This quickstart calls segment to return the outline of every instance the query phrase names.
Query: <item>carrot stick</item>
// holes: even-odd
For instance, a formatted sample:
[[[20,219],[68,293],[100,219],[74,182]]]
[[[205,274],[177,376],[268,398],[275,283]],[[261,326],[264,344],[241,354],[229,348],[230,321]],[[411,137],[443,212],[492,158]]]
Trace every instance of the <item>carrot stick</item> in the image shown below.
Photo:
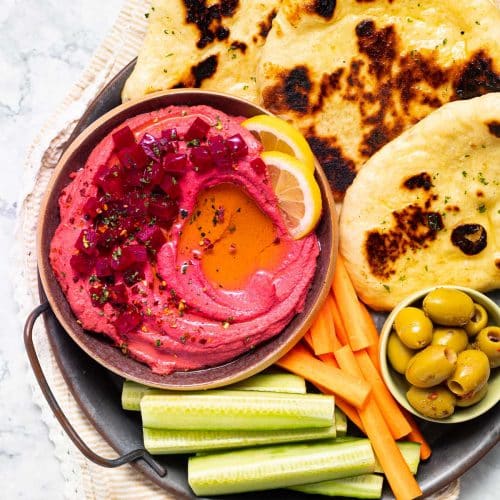
[[[325,303],[311,326],[310,331],[313,349],[316,356],[329,353],[333,353],[336,347],[338,347],[338,342],[335,336],[335,331],[333,321],[328,309],[329,304],[325,302]]]
[[[370,358],[377,369],[380,373],[380,363],[378,353],[379,336],[377,328],[374,321],[367,308],[361,301],[360,304],[361,310],[365,321],[366,327],[366,331],[370,338],[373,343],[366,349]]]
[[[432,455],[432,450],[430,446],[422,434],[417,424],[414,420],[410,413],[403,409],[404,414],[408,421],[411,427],[411,432],[407,436],[407,440],[421,444],[420,452],[420,456],[422,460],[426,460]]]
[[[348,403],[340,397],[336,395],[335,399],[335,403],[346,415],[362,432],[366,434],[360,419],[357,411],[352,405]],[[336,368],[339,368],[333,354],[320,355],[320,359],[326,364],[328,364]],[[322,386],[316,385],[317,388],[322,392],[328,394],[332,392]]]
[[[333,295],[329,295],[333,298],[330,303],[331,305],[331,312],[333,319],[337,338],[339,339],[342,345],[348,345],[348,338],[347,333],[344,327],[336,301]]]
[[[338,254],[332,287],[335,296],[343,323],[348,335],[349,343],[353,351],[364,349],[373,344],[372,341],[366,331],[366,326],[362,314],[358,298],[344,264],[343,258]]]
[[[411,427],[401,410],[384,383],[380,376],[371,359],[366,351],[359,351],[354,354],[365,380],[369,381],[372,386],[372,392],[378,406],[381,411],[394,439],[399,439],[405,436],[411,432]]]
[[[423,495],[420,488],[396,444],[372,394],[370,394],[364,407],[358,409],[361,420],[378,459],[383,469],[395,497],[400,500],[409,500]],[[344,346],[335,352],[336,360],[341,368],[352,375],[360,376],[361,372],[354,355],[349,346]]]
[[[307,331],[303,338],[303,339],[308,346],[313,350],[313,344],[312,340],[311,333],[310,331]]]
[[[334,394],[339,396],[356,407],[362,406],[366,401],[370,391],[370,387],[368,383],[359,376],[353,376],[332,366],[328,365],[311,355],[303,345],[298,344],[283,357],[277,361],[277,365],[303,377],[313,383],[318,384],[326,388]]]

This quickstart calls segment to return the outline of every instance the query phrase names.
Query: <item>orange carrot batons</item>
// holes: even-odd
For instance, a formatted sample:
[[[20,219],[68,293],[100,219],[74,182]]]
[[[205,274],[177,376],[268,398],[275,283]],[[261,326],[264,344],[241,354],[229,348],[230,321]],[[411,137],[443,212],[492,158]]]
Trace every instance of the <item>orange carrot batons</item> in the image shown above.
[[[370,387],[368,383],[359,376],[354,376],[327,364],[314,357],[303,345],[299,344],[277,361],[277,365],[294,373],[301,376],[314,384],[318,384],[345,400],[356,407],[361,407],[367,399],[370,392]]]
[[[397,500],[410,500],[422,495],[419,485],[409,469],[375,401],[374,395],[370,394],[364,407],[357,409],[367,435],[371,443],[388,481],[393,493]],[[335,352],[335,356],[340,367],[352,375],[360,375],[361,371],[354,355],[349,346],[345,346]]]
[[[338,254],[334,278],[332,286],[342,321],[347,332],[349,343],[353,351],[357,351],[372,345],[372,341],[365,330],[365,323],[358,298],[344,264],[343,258]]]

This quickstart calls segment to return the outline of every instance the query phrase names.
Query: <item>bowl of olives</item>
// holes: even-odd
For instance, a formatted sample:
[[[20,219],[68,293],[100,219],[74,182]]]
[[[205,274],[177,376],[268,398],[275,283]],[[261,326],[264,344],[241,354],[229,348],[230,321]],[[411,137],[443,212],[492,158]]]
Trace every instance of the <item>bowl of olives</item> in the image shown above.
[[[411,413],[426,420],[441,423],[458,423],[472,419],[491,409],[500,399],[500,308],[487,296],[473,289],[456,286],[436,286],[413,294],[400,303],[389,315],[382,329],[380,337],[380,363],[384,381],[398,402]]]

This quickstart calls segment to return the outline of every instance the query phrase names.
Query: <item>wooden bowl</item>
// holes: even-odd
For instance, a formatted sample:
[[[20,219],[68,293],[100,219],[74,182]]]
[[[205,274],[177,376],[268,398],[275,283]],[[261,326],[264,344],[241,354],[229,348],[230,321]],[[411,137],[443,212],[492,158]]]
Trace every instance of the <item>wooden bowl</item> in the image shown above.
[[[120,105],[99,118],[80,134],[66,149],[55,170],[42,203],[37,235],[37,257],[41,282],[45,293],[55,315],[68,334],[88,355],[111,371],[125,378],[157,388],[185,390],[215,388],[242,380],[268,367],[294,346],[308,329],[326,297],[332,281],[338,244],[337,218],[333,199],[326,176],[320,166],[316,162],[316,177],[322,194],[323,214],[316,231],[321,247],[312,284],[307,296],[303,312],[295,316],[280,334],[233,360],[218,366],[166,375],[155,374],[147,366],[124,355],[103,336],[83,330],[72,311],[56,279],[49,261],[49,251],[51,240],[60,221],[58,199],[62,190],[70,181],[69,174],[83,167],[90,153],[103,137],[121,123],[133,116],[172,105],[209,105],[228,114],[249,117],[259,114],[270,114],[264,109],[240,98],[220,93],[188,89],[182,89],[153,94],[141,99]]]

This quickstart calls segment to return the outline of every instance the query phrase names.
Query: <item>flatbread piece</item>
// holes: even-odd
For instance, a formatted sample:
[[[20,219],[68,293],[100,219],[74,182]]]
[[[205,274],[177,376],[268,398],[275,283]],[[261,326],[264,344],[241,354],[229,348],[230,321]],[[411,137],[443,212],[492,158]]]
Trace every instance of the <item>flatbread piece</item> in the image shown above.
[[[500,288],[500,93],[492,93],[477,98],[445,104],[381,149],[366,163],[346,193],[340,219],[340,250],[360,298],[375,310],[389,310],[405,297],[419,289],[438,284],[462,285],[484,291]]]

